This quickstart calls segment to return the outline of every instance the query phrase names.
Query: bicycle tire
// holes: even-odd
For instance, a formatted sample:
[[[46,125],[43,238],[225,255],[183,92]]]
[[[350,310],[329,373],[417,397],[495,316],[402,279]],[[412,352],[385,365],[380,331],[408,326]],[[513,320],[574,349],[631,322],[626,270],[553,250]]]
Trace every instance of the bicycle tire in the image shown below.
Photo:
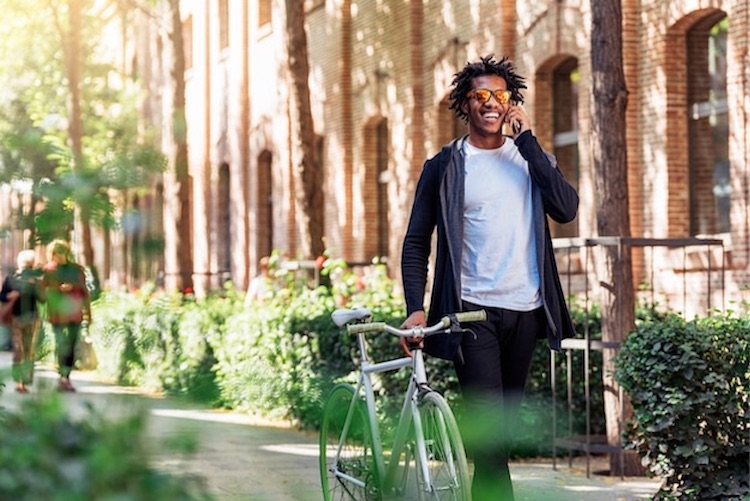
[[[327,398],[323,411],[319,440],[320,454],[319,452],[321,483],[324,501],[375,501],[380,499],[380,493],[372,448],[373,438],[368,422],[364,402],[358,400],[355,404],[351,421],[345,437],[344,445],[337,463],[337,471],[361,482],[361,486],[336,474],[332,470],[348,413],[355,391],[351,385],[341,384],[334,387]]]
[[[455,417],[449,405],[442,395],[436,392],[430,391],[421,396],[418,403],[427,453],[427,469],[429,473],[432,490],[425,489],[426,482],[422,475],[419,455],[417,455],[417,473],[420,481],[419,492],[421,499],[433,501],[471,501],[471,482],[468,464],[463,443]]]

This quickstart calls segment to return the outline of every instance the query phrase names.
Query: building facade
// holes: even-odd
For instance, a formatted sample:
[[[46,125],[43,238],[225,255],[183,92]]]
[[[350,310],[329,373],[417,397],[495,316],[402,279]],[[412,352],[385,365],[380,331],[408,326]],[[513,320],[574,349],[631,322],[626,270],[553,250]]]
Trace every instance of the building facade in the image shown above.
[[[516,1],[512,0],[305,0],[310,96],[319,155],[323,162],[326,245],[332,255],[359,264],[384,256],[395,277],[414,190],[423,162],[466,128],[446,106],[452,77],[468,61],[490,53],[510,57],[526,80],[525,105],[541,144],[557,156],[561,169],[579,191],[582,202],[576,222],[552,229],[562,252],[561,272],[573,275],[587,271],[587,238],[596,237],[595,180],[591,156],[591,7],[588,0]],[[649,240],[635,250],[636,281],[673,299],[686,291],[706,290],[699,303],[717,305],[719,291],[741,302],[748,281],[750,166],[750,0],[622,0],[624,56],[628,100],[626,133],[631,236]],[[277,249],[293,259],[315,258],[301,255],[290,147],[293,121],[284,0],[206,0],[181,2],[186,61],[186,109],[192,194],[194,273],[196,289],[213,290],[229,279],[242,289],[257,272],[259,259]],[[170,89],[168,34],[152,17],[136,15],[129,33],[133,65],[148,91],[142,114],[149,124],[162,124],[163,138],[169,137]],[[147,219],[163,219],[163,229],[154,224],[148,231],[166,235],[165,278],[175,272],[170,236],[173,225],[169,176],[155,186]],[[713,245],[678,245],[673,239],[709,238]]]

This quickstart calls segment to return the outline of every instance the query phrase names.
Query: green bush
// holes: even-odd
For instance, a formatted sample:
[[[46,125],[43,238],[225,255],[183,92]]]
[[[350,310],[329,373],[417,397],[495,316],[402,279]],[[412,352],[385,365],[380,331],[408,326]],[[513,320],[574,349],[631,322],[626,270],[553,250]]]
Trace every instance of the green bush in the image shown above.
[[[144,501],[158,499],[205,500],[211,499],[202,480],[196,477],[172,476],[148,465],[153,452],[147,448],[144,433],[145,421],[142,414],[135,414],[120,421],[109,421],[91,409],[87,415],[75,420],[71,419],[62,407],[59,399],[54,393],[45,397],[26,400],[20,409],[14,412],[0,409],[0,499],[19,501],[86,501],[90,500],[113,501]]]
[[[134,294],[105,294],[95,302],[91,332],[101,374],[118,383],[140,385],[214,405],[291,421],[304,428],[316,428],[323,400],[334,383],[353,380],[358,365],[356,340],[334,325],[329,316],[338,306],[370,308],[374,319],[398,326],[404,319],[404,301],[383,265],[373,265],[361,274],[352,273],[341,260],[328,260],[321,272],[328,286],[311,288],[303,276],[286,274],[276,278],[274,291],[261,303],[245,303],[243,294],[232,289],[199,300],[180,294],[168,295],[146,288]],[[546,342],[540,342],[534,359],[523,416],[529,431],[518,456],[549,455],[552,441],[549,350]],[[408,382],[406,370],[378,375],[375,388],[378,393],[379,415],[387,421],[400,411],[402,392]],[[430,385],[455,403],[460,393],[452,362],[426,357]],[[573,352],[573,433],[585,432],[584,413],[583,352]],[[395,337],[383,334],[367,336],[371,358],[378,361],[403,355]],[[592,417],[595,431],[604,428],[600,365],[595,363],[597,353],[592,353]],[[580,337],[587,327],[593,339],[600,335],[598,310],[587,312],[574,304],[572,312]],[[564,363],[557,363],[558,429],[567,431],[567,406]]]
[[[663,321],[642,322],[628,338],[616,359],[616,377],[633,401],[634,419],[628,437],[650,471],[664,479],[665,483],[656,499],[674,499],[684,497],[690,499],[715,500],[747,499],[750,494],[750,386],[750,319],[719,315],[688,321],[670,314]]]

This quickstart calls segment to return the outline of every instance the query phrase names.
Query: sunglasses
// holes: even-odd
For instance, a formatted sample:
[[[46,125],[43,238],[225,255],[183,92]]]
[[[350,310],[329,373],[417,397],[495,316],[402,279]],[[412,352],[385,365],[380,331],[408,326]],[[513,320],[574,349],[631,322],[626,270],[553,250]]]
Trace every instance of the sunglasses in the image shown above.
[[[481,88],[472,90],[467,93],[466,97],[473,97],[481,104],[486,104],[493,95],[499,104],[506,104],[511,101],[512,91],[500,89],[492,90]]]

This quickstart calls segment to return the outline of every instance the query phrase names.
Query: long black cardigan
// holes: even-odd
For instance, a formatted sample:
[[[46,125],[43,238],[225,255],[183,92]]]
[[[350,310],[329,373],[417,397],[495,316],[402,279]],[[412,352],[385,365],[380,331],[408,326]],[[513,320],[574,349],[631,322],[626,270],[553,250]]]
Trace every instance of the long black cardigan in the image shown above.
[[[417,186],[410,219],[402,249],[402,275],[407,311],[407,315],[423,309],[433,231],[437,227],[437,251],[431,298],[427,321],[430,326],[445,314],[461,311],[461,280],[460,273],[463,233],[464,163],[462,144],[466,137],[444,146],[436,156],[426,161]],[[559,350],[562,338],[573,337],[575,333],[566,304],[556,265],[548,223],[546,215],[560,223],[569,222],[575,218],[578,206],[578,195],[556,166],[554,158],[542,149],[530,131],[525,131],[515,141],[521,155],[527,160],[532,181],[533,215],[541,293],[543,304],[548,321],[547,338],[552,349]],[[434,336],[426,340],[425,351],[440,358],[455,359],[458,352],[458,343],[444,336]]]

